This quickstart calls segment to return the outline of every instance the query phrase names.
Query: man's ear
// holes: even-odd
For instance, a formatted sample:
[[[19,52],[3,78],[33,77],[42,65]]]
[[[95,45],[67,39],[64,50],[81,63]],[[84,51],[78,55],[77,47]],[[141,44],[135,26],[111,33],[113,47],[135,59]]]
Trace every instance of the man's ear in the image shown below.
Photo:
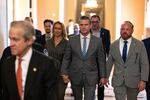
[[[27,40],[29,46],[30,45],[31,46],[33,44],[34,40],[35,39],[30,38],[32,39]]]

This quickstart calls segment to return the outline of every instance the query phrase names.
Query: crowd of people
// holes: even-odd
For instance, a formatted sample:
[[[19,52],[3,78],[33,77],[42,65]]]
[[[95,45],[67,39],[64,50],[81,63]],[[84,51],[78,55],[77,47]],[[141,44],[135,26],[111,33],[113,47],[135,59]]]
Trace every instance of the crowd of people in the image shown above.
[[[134,25],[129,21],[125,21],[121,24],[120,31],[120,37],[112,43],[111,42],[110,31],[107,29],[101,26],[101,20],[98,15],[94,15],[90,17],[86,16],[81,16],[78,23],[73,22],[73,20],[69,21],[72,28],[71,34],[69,32],[70,28],[63,23],[59,21],[54,21],[50,19],[45,19],[43,22],[45,32],[43,35],[40,30],[34,28],[33,24],[33,20],[31,17],[27,17],[23,20],[11,22],[9,32],[10,45],[4,49],[2,56],[0,60],[0,100],[64,100],[66,88],[70,81],[73,94],[75,100],[95,100],[95,92],[96,88],[98,89],[97,96],[98,100],[104,100],[104,90],[108,87],[110,74],[113,68],[112,83],[116,100],[137,100],[138,93],[146,89],[147,96],[147,100],[150,100],[150,75],[149,77],[150,69],[149,67],[150,63],[150,38],[145,39],[141,41],[133,37],[132,35],[134,31]]]

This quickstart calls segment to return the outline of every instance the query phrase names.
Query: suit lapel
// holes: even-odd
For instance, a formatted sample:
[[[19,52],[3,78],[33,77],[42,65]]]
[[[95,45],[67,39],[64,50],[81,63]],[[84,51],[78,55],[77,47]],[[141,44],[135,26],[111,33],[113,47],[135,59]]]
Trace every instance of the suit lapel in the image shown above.
[[[134,51],[136,43],[134,38],[132,38],[132,39],[129,50],[128,54],[127,59],[128,60],[130,56],[131,56],[133,52],[136,52]]]
[[[87,50],[87,51],[86,57],[87,59],[90,54],[91,53],[92,53],[94,46],[94,40],[92,34],[89,42],[89,46]]]
[[[11,84],[11,87],[15,87],[12,89],[16,89],[13,91],[16,91],[17,95],[18,93],[18,89],[16,77],[15,64],[15,59],[17,58],[13,57],[13,58],[9,60],[11,61],[7,63],[9,63],[8,68],[9,66],[8,71],[9,69],[8,73],[9,75],[7,76],[12,78],[8,78],[8,80]],[[20,95],[18,95],[18,96],[19,96]]]
[[[121,62],[124,63],[123,58],[122,60],[122,56],[120,50],[120,44],[119,43],[120,39],[118,39],[116,43],[116,47],[114,47],[114,50],[116,51],[114,51],[117,56],[118,57],[120,57],[117,59],[121,59]]]
[[[82,59],[83,55],[82,54],[81,41],[80,36],[79,34],[76,38],[78,39],[74,42],[76,42],[76,46],[74,46],[78,48],[76,48],[77,50],[77,51]]]
[[[103,38],[104,36],[104,32],[103,28],[101,28],[100,33],[100,37]]]
[[[34,81],[34,76],[36,75],[36,71],[38,71],[37,65],[38,67],[37,60],[36,61],[37,57],[36,58],[34,50],[32,55],[31,58],[29,65],[27,74],[25,87],[25,91],[24,95],[26,95],[28,92],[31,86],[33,81]]]

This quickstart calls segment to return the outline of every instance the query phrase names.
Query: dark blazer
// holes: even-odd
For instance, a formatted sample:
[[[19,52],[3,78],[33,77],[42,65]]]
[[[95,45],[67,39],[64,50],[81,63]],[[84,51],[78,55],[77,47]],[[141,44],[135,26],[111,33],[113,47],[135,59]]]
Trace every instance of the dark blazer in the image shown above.
[[[46,35],[45,37],[46,34],[44,34],[42,35],[35,40],[35,43],[37,43],[43,46],[44,48],[46,44],[46,37],[45,39]]]
[[[42,32],[40,30],[36,29],[35,30],[35,34],[36,38],[39,38],[42,34]]]
[[[58,75],[55,68],[55,62],[53,59],[46,56],[34,50],[33,51],[30,62],[29,61],[29,66],[28,70],[27,75],[25,86],[24,96],[24,100],[56,100],[55,97],[56,93],[55,92],[56,89],[55,89],[57,81]],[[3,89],[2,96],[2,100],[20,100],[19,97],[17,86],[15,70],[15,56],[11,56],[4,60],[3,62],[1,68],[2,66],[1,76],[2,74],[2,91]],[[34,70],[35,69],[37,70]]]
[[[10,56],[12,56],[10,48],[10,46],[9,46],[5,48],[2,55],[1,60],[1,62],[5,59]],[[42,53],[43,53],[44,49],[42,46],[36,43],[33,43],[32,48]]]
[[[106,28],[101,28],[100,35],[100,36],[102,39],[103,44],[104,48],[105,51],[107,55],[109,54],[110,44],[110,39],[111,41],[110,37],[110,33],[109,30],[105,29]]]
[[[143,41],[147,51],[148,59],[149,60],[149,65],[150,65],[150,38],[145,39]],[[148,81],[149,86],[150,86],[150,69],[149,69],[149,80]],[[149,88],[150,88],[150,87]]]

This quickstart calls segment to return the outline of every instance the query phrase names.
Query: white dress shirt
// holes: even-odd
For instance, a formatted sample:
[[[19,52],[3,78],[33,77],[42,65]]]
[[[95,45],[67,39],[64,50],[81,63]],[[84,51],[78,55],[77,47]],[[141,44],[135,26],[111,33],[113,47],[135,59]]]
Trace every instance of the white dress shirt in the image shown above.
[[[132,38],[127,39],[129,40],[123,40],[121,37],[119,43],[120,54],[122,55],[123,48],[124,44],[124,41],[128,41],[127,46],[127,54],[128,56],[129,49],[131,44]]]
[[[86,53],[87,51],[89,46],[90,38],[91,37],[90,32],[86,37]],[[84,37],[81,33],[80,35],[81,46],[82,52],[83,50],[83,43],[85,36]]]

